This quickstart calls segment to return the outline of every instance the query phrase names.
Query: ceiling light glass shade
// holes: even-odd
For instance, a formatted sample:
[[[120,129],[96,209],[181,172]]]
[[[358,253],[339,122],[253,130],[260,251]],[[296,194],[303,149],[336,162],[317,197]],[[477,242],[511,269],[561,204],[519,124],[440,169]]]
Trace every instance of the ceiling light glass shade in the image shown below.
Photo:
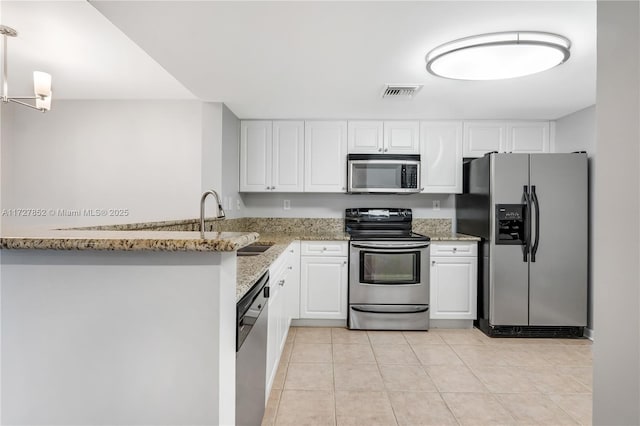
[[[426,57],[426,67],[429,72],[437,76],[453,79],[468,80],[494,80],[514,78],[532,74],[547,70],[563,63],[569,58],[571,43],[567,38],[555,34],[539,32],[526,32],[520,31],[485,34],[456,40],[439,46],[429,52]]]
[[[52,78],[50,74],[38,71],[34,71],[33,75],[34,85],[34,91],[36,96],[41,97],[46,97],[50,96],[51,92],[51,84]]]
[[[48,111],[50,110],[51,106],[52,92],[50,92],[50,95],[43,98],[36,98],[36,108],[41,110]]]

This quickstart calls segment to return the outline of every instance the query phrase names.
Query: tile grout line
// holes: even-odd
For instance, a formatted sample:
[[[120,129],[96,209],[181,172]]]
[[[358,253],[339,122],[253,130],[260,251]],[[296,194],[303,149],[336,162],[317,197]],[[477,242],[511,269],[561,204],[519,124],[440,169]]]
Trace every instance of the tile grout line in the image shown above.
[[[438,393],[440,397],[449,411],[450,411],[456,421],[460,425],[462,425],[462,421],[456,414],[443,395],[444,392],[441,392],[434,380],[434,384],[438,390]],[[463,359],[459,355],[447,340],[440,336],[440,338],[444,341],[447,346],[464,365],[471,371],[471,369]],[[430,377],[429,373],[425,371],[429,377]],[[473,376],[475,376],[472,371]]]
[[[334,424],[337,426],[338,422],[337,421],[337,399],[336,394],[337,392],[335,384],[335,364],[333,354],[334,345],[333,328],[331,328],[330,331],[331,350],[332,380],[332,384],[333,388],[332,390],[333,398],[334,414],[333,419],[334,417]]]
[[[392,411],[396,425],[399,425],[399,423],[396,411],[391,400],[391,398],[388,392],[386,382],[385,384],[384,380],[378,359],[375,352],[373,343],[369,337],[369,333],[367,331],[367,336],[370,341],[370,345],[374,358],[377,369],[382,381],[383,387],[383,391],[386,396]],[[404,339],[404,334],[403,337]]]

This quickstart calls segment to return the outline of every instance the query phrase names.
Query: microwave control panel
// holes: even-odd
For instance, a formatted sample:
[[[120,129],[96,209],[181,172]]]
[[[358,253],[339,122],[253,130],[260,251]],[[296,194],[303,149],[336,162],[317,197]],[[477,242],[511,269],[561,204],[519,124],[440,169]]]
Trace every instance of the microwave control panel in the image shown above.
[[[418,188],[418,165],[402,165],[402,188]]]

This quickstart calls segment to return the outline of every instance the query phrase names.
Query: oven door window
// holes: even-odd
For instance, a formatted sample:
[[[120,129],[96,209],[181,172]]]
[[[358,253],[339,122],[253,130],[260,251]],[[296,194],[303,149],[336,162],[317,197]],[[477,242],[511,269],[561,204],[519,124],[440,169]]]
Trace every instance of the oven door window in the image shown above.
[[[394,285],[405,284],[416,284],[420,283],[420,263],[421,255],[420,251],[402,252],[372,252],[364,250],[360,252],[360,283],[369,284]]]

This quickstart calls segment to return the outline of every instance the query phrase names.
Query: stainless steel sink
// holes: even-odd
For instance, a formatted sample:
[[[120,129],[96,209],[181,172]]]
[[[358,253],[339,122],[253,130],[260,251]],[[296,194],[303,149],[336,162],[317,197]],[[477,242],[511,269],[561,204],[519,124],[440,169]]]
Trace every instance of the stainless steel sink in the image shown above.
[[[237,250],[237,256],[255,256],[259,255],[263,253],[273,246],[273,244],[254,243],[247,246]]]

